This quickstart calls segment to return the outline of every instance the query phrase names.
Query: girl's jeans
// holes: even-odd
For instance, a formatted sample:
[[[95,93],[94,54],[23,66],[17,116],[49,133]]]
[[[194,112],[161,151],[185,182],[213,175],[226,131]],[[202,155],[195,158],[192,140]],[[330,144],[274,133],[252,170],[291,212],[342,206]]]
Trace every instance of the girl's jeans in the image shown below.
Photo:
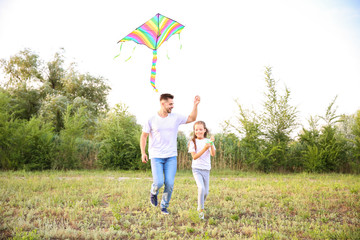
[[[204,209],[204,203],[209,193],[209,186],[210,174],[210,170],[206,170],[193,168],[192,170],[198,189],[198,210],[200,210]]]
[[[174,157],[164,158],[155,158],[151,159],[151,167],[153,178],[153,183],[151,187],[151,193],[157,195],[158,195],[160,189],[165,182],[165,185],[160,206],[162,208],[168,208],[173,189],[175,176],[177,169],[177,158],[175,155]]]

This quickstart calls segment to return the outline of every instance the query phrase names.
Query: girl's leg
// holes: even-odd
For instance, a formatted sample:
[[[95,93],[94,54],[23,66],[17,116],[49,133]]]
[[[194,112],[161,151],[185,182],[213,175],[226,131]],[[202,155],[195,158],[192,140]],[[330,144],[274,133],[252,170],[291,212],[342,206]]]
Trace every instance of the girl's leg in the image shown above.
[[[210,171],[208,170],[203,170],[203,177],[205,189],[204,203],[209,193],[209,187],[210,175]]]
[[[206,191],[203,177],[200,169],[195,169],[191,170],[193,171],[194,178],[196,182],[198,189],[198,211],[204,209],[204,205],[205,195]]]

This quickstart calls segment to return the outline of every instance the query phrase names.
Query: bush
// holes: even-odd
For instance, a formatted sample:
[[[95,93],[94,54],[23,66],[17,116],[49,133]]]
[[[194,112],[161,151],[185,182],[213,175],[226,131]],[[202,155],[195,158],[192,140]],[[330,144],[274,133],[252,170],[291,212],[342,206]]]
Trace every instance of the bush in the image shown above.
[[[51,168],[51,163],[54,153],[54,149],[53,140],[54,136],[52,127],[48,124],[43,124],[39,118],[33,117],[28,121],[16,119],[14,113],[10,113],[14,110],[10,105],[11,97],[4,92],[0,92],[0,149],[1,169],[17,170],[21,169],[34,170],[42,170]]]
[[[101,142],[98,157],[98,165],[104,169],[122,169],[126,170],[131,169],[141,169],[148,168],[148,164],[146,165],[141,163],[140,139],[141,131],[141,126],[136,123],[136,118],[127,111],[127,107],[118,103],[113,110],[108,114],[107,118],[102,121],[99,138]]]
[[[242,165],[242,161],[240,153],[240,142],[238,138],[235,134],[231,133],[222,133],[220,134],[216,134],[215,137],[216,154],[214,158],[212,160],[212,164],[215,168],[220,169],[226,169],[228,168],[233,170],[237,170],[241,169]]]
[[[351,167],[351,171],[355,173],[360,173],[360,110],[358,110],[355,116],[355,120],[354,123],[352,127],[352,132],[354,137],[352,141],[354,144],[354,155],[352,160],[350,163]]]
[[[75,169],[83,167],[80,160],[80,151],[79,146],[83,139],[85,134],[86,118],[85,112],[85,108],[80,108],[79,110],[72,114],[72,105],[69,105],[63,117],[64,119],[64,127],[56,138],[55,140],[56,148],[56,156],[54,160],[52,168],[57,169]]]
[[[39,118],[34,117],[28,121],[23,121],[23,127],[20,128],[23,135],[21,142],[21,158],[18,162],[24,161],[23,164],[23,168],[27,170],[43,170],[51,168],[53,158],[55,154],[54,151],[54,136],[53,129],[50,124],[43,124]]]
[[[311,172],[329,172],[336,171],[340,172],[345,170],[344,166],[348,164],[349,159],[347,153],[350,149],[344,136],[339,130],[336,124],[340,122],[340,116],[336,114],[336,109],[333,108],[336,98],[335,97],[328,107],[325,116],[317,118],[311,118],[309,122],[310,126],[309,130],[303,128],[303,132],[299,135],[300,139],[299,141],[303,148],[302,153],[304,170]],[[320,128],[318,125],[318,120],[322,119],[326,123]]]

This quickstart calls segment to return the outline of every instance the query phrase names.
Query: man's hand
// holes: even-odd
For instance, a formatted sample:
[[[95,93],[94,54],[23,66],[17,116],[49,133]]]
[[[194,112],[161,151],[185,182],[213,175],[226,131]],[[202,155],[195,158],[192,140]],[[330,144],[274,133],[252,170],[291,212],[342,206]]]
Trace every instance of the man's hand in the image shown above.
[[[200,102],[200,96],[197,95],[196,97],[195,95],[194,104],[195,105],[197,106]]]
[[[146,153],[144,154],[142,154],[142,161],[143,163],[147,163],[148,159],[148,157]]]
[[[190,123],[195,121],[197,117],[197,107],[200,102],[200,96],[196,95],[198,96],[195,96],[193,109],[188,118],[186,123]]]

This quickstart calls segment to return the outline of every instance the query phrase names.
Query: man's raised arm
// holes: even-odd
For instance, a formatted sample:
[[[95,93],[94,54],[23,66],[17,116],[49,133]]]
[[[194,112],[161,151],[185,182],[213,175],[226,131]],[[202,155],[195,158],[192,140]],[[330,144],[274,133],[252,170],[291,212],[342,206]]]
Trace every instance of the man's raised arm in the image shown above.
[[[195,96],[193,109],[188,118],[186,123],[190,123],[195,121],[197,117],[197,111],[198,111],[197,109],[198,105],[200,102],[200,98],[197,94],[197,96]]]

